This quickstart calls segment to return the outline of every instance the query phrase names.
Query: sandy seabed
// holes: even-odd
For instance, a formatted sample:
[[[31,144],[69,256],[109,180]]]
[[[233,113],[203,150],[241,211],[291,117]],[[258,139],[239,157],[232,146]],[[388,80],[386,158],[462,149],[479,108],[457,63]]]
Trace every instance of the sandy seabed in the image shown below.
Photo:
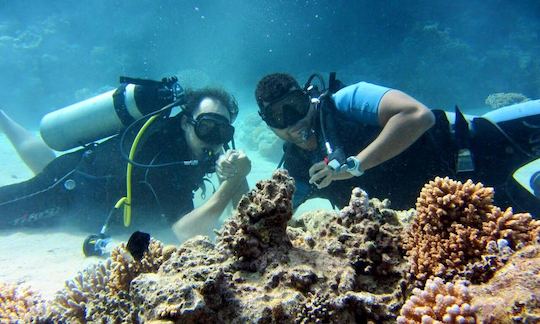
[[[81,228],[69,228],[56,226],[47,228],[0,229],[0,282],[13,283],[25,283],[41,293],[47,299],[53,298],[56,292],[63,287],[65,281],[74,277],[78,272],[86,267],[103,259],[95,257],[85,257],[82,251],[82,245],[85,238],[92,233]],[[2,169],[0,173],[0,185],[6,185],[23,181],[32,177],[32,173],[19,158],[4,134],[0,133],[0,159],[2,163]],[[257,152],[247,152],[252,162],[252,171],[248,177],[250,188],[259,180],[269,178],[276,167],[277,163],[269,161],[259,156]],[[323,208],[328,209],[332,207],[326,200],[316,199],[304,205],[296,212],[300,214],[307,210]],[[168,229],[164,229],[162,233],[151,233],[154,237],[167,243],[176,243]],[[125,236],[114,236],[112,246],[128,239],[127,233]],[[196,193],[195,205],[199,205],[203,202]],[[230,208],[222,217],[230,215]]]

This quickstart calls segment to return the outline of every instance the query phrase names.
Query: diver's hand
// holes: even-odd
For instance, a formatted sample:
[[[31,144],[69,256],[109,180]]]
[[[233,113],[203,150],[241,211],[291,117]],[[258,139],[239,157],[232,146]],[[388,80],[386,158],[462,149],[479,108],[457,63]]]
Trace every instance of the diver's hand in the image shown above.
[[[240,151],[236,151],[232,154],[231,155],[230,159],[232,164],[235,168],[236,170],[236,174],[232,177],[239,178],[244,178],[248,175],[251,170],[251,161],[243,151],[239,150]]]
[[[236,175],[237,171],[237,167],[232,163],[231,158],[232,154],[235,153],[235,150],[230,149],[220,156],[216,162],[216,171],[217,175],[221,180],[225,180],[232,177]]]
[[[244,152],[240,150],[229,150],[220,156],[216,162],[216,172],[218,176],[221,180],[225,180],[236,177],[245,177],[250,172],[251,168],[251,162]]]
[[[310,178],[309,183],[315,185],[319,189],[325,188],[333,182],[331,181],[348,179],[353,177],[350,173],[346,171],[346,166],[342,166],[340,170],[334,170],[327,165],[325,161],[321,161],[312,165],[309,171]]]

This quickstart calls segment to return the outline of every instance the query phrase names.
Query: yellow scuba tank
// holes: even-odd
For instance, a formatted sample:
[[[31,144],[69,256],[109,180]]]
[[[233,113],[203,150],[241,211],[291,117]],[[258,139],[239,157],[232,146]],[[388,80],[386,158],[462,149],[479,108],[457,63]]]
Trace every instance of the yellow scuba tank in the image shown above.
[[[49,113],[42,118],[40,125],[40,132],[43,139],[48,146],[57,151],[64,151],[102,139],[116,134],[123,128],[145,115],[158,110],[164,106],[175,101],[183,90],[177,82],[176,77],[166,78],[158,81],[120,77],[121,86],[115,89],[86,100],[82,101]]]

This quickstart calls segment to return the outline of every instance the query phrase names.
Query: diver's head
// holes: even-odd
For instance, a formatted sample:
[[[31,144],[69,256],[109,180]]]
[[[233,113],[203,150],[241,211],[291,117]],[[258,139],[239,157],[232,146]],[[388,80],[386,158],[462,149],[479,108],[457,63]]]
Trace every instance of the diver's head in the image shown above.
[[[199,159],[203,158],[205,150],[209,150],[218,153],[224,145],[232,139],[234,132],[234,128],[231,124],[236,118],[238,111],[238,106],[234,98],[226,92],[220,89],[207,88],[199,90],[190,90],[186,91],[186,100],[181,121],[181,126],[184,131],[187,144],[190,148],[195,158]]]
[[[279,137],[284,140],[295,144],[301,148],[311,150],[316,148],[316,139],[312,131],[313,118],[315,110],[311,108],[309,95],[303,90],[298,83],[291,75],[282,73],[275,73],[266,76],[259,81],[255,93],[256,98],[259,108],[259,114],[264,121],[274,132]]]

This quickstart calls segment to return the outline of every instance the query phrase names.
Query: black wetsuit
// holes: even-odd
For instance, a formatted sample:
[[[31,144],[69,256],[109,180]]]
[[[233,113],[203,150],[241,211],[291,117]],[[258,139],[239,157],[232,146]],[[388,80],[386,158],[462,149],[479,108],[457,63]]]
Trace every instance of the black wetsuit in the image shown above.
[[[311,165],[324,159],[325,153],[322,149],[310,152],[301,149],[297,146],[289,143],[285,145],[284,166],[294,178],[296,182],[296,189],[293,206],[297,207],[310,198],[326,198],[334,205],[341,208],[349,202],[351,190],[355,187],[361,187],[372,197],[390,199],[392,208],[397,209],[414,208],[416,200],[423,185],[437,176],[448,176],[454,179],[464,181],[470,178],[495,188],[495,204],[502,208],[513,206],[515,211],[528,211],[537,217],[540,216],[538,200],[531,195],[524,197],[512,196],[511,191],[516,185],[511,176],[515,169],[534,158],[514,155],[504,157],[505,145],[496,141],[500,136],[486,132],[473,138],[471,144],[475,159],[476,168],[474,172],[456,173],[456,159],[458,148],[449,123],[443,111],[433,110],[437,123],[406,150],[397,156],[365,172],[361,177],[332,182],[329,186],[320,190],[309,184],[309,169]],[[355,121],[339,111],[334,110],[337,135],[346,156],[355,155],[373,141],[380,132],[380,128]],[[320,129],[316,127],[315,132],[319,139],[319,149],[324,147]],[[318,121],[314,124],[319,125]]]
[[[65,222],[72,222],[86,226],[103,224],[109,212],[117,201],[126,194],[126,162],[120,154],[120,136],[116,136],[99,144],[59,156],[40,173],[30,180],[0,188],[0,228],[20,226],[46,225],[60,221]],[[154,221],[164,220],[171,223],[193,209],[193,193],[203,182],[208,167],[175,165],[166,167],[154,168],[134,167],[132,181],[133,198],[132,203],[134,221],[144,218]],[[138,163],[153,164],[190,160],[192,156],[186,144],[183,132],[174,117],[161,121],[139,145],[135,159]]]

